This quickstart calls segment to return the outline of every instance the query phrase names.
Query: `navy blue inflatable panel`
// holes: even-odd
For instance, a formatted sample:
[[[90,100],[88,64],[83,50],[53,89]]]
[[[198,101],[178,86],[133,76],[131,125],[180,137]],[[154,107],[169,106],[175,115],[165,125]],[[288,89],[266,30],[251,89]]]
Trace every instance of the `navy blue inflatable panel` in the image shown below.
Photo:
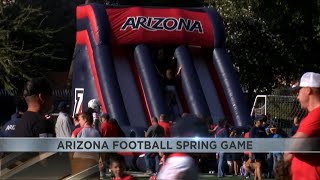
[[[133,54],[124,50],[126,48],[122,48],[118,50],[113,52],[114,56],[114,62],[115,68],[117,75],[117,79],[119,84],[125,107],[131,126],[148,128],[147,119],[144,110],[143,102],[141,100],[139,91],[136,82],[135,77],[130,64],[130,55]],[[132,48],[131,50],[130,48],[131,52],[133,52]]]
[[[213,26],[214,42],[214,48],[225,48],[225,31],[223,21],[221,17],[218,13],[218,12],[213,9],[209,8],[204,8],[204,9],[208,14],[209,17],[211,21],[212,26]]]
[[[119,85],[117,81],[117,76],[111,54],[110,48],[105,45],[100,45],[94,48],[94,53],[97,73],[100,84],[101,90],[102,95],[103,99],[107,101],[106,104],[107,111],[110,115],[110,116],[116,118],[120,126],[128,126],[129,122],[123,101]]]
[[[74,65],[74,69],[73,80],[72,79],[73,86],[72,97],[76,97],[72,99],[72,104],[75,105],[76,101],[80,101],[82,99],[78,99],[76,98],[81,96],[81,93],[83,96],[83,100],[82,107],[81,107],[83,112],[87,110],[87,102],[93,98],[97,98],[97,92],[95,88],[85,88],[88,87],[93,87],[95,86],[93,76],[90,67],[90,62],[89,60],[86,46],[82,45],[77,45],[76,49]],[[77,93],[77,96],[74,94]],[[80,103],[82,102],[77,102]]]
[[[210,111],[203,92],[200,82],[190,55],[186,46],[180,46],[176,49],[175,54],[176,59],[177,57],[178,66],[182,66],[181,75],[182,86],[185,96],[185,97],[191,113],[198,116],[199,117],[204,117],[202,118],[210,117]]]
[[[225,49],[214,49],[213,54],[214,58],[213,59],[213,63],[218,75],[225,94],[227,101],[228,102],[235,126],[245,126],[249,124],[250,120],[249,111],[245,103],[244,96],[244,95],[235,71],[232,65],[228,55]]]
[[[97,46],[98,45],[103,44],[107,45],[111,45],[110,44],[109,38],[110,39],[109,35],[110,31],[109,27],[108,18],[107,18],[105,6],[97,3],[91,3],[90,6],[92,7],[96,20],[96,24],[97,30],[93,33],[97,33],[98,39],[99,40],[95,42]]]
[[[141,81],[143,85],[144,90],[147,100],[148,104],[151,114],[151,116],[154,116],[158,118],[162,114],[167,114],[167,111],[168,112],[166,108],[165,99],[160,82],[156,74],[156,73],[151,57],[149,50],[146,45],[139,45],[135,47],[134,56],[135,62],[139,73]]]
[[[97,78],[95,83],[91,86],[86,86],[86,89],[90,89],[98,83],[100,85],[100,89],[97,90],[101,92],[102,98],[100,101],[105,104],[106,111],[110,114],[111,117],[116,118],[120,126],[128,126],[130,125],[124,105],[118,82],[117,83],[116,74],[110,49],[108,38],[107,17],[105,15],[101,16],[100,14],[105,14],[105,7],[98,4],[92,4],[91,7],[93,10],[96,20],[97,24],[96,28],[97,32],[92,31],[88,17],[77,21],[77,30],[86,30],[89,36],[90,42],[92,48],[94,59],[95,69],[97,73]],[[94,98],[98,98],[97,93],[95,96],[84,98],[83,104],[85,107],[89,100]],[[73,76],[75,80],[85,73],[75,72]],[[93,74],[91,72],[91,81],[95,82]],[[92,68],[90,64],[90,60],[88,58],[88,67]],[[97,34],[98,39],[95,39],[94,33],[98,33]],[[84,94],[85,97],[89,96],[88,94]],[[75,65],[79,62],[75,61]],[[74,85],[73,89],[76,87]],[[93,71],[93,69],[90,70]]]
[[[209,71],[207,63],[208,63],[206,59],[205,59],[199,54],[193,54],[192,59],[193,57],[193,62],[198,76],[200,81],[201,86],[208,104],[208,105],[211,115],[213,122],[217,124],[219,120],[226,117],[223,110],[217,91],[216,87],[211,77],[211,75]]]

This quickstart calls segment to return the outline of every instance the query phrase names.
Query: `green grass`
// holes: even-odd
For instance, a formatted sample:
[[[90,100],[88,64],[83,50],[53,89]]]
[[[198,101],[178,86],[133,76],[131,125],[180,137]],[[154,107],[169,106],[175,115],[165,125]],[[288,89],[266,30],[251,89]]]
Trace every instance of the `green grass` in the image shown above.
[[[227,179],[234,180],[245,180],[246,178],[242,176],[227,176],[223,178],[219,178],[214,175],[200,175],[200,178],[198,179],[203,180],[218,180],[225,179],[229,180]],[[138,177],[140,178],[135,178],[138,180],[149,180],[149,177]],[[264,180],[275,180],[273,179],[269,179],[261,178]],[[254,177],[249,178],[252,180],[253,178]]]
[[[223,179],[230,180],[246,180],[246,178],[242,176],[227,176],[223,178],[219,178],[215,175],[209,174],[200,174],[199,177],[200,177],[199,180],[219,180]],[[129,171],[131,172],[127,172],[132,175],[138,180],[149,180],[150,177],[144,173],[142,172],[135,172]],[[271,179],[261,178],[264,180],[273,180],[275,179]],[[253,176],[249,179],[252,180],[253,180]],[[95,177],[100,175],[97,174]]]
[[[212,177],[206,176],[207,177],[200,176],[199,180],[222,180],[220,179],[229,180],[246,180],[246,178],[241,176],[233,177],[231,177],[219,178],[215,176],[210,176]],[[136,180],[149,180],[149,177],[136,177]],[[96,177],[92,178],[86,178],[89,180],[97,180],[98,178],[99,177]],[[264,180],[275,180],[273,179],[267,179],[261,178]],[[253,180],[253,177],[252,177],[248,180]]]

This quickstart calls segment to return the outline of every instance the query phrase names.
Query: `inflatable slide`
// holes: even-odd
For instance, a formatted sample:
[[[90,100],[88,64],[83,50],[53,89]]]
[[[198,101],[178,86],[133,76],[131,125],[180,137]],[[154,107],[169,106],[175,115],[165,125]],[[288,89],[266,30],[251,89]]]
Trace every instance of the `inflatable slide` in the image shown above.
[[[239,81],[225,48],[225,34],[222,19],[216,11],[207,7],[187,8],[121,6],[106,6],[98,4],[90,4],[77,7],[76,13],[77,19],[76,46],[73,77],[73,114],[86,110],[88,101],[92,99],[99,99],[103,113],[108,113],[117,120],[120,126],[128,137],[132,131],[137,132],[137,136],[142,136],[141,131],[149,126],[153,116],[158,117],[162,114],[166,114],[174,120],[184,113],[190,113],[202,118],[210,118],[214,123],[226,117],[230,123],[236,126],[246,126],[250,120],[249,112],[246,105]],[[174,77],[173,84],[165,84],[166,71],[158,67],[173,62],[173,73],[180,73]],[[169,57],[166,61],[160,62],[158,56],[153,55],[164,49],[171,49],[163,52]]]

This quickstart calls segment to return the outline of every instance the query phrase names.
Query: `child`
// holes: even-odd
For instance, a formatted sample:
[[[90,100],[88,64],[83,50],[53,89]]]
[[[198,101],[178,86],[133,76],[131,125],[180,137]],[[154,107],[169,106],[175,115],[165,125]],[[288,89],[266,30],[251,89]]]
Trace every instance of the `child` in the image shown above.
[[[246,171],[246,163],[244,160],[243,163],[241,167],[240,168],[240,175],[243,176],[248,176],[248,173]]]
[[[254,173],[254,180],[261,180],[261,163],[258,161],[252,161],[252,159],[245,156],[244,155],[243,161],[244,159],[244,167],[247,173],[252,174],[250,173]]]
[[[136,179],[134,177],[130,175],[125,173],[125,167],[124,158],[122,156],[118,155],[115,156],[110,158],[110,168],[112,172],[113,176],[112,180],[132,180]]]

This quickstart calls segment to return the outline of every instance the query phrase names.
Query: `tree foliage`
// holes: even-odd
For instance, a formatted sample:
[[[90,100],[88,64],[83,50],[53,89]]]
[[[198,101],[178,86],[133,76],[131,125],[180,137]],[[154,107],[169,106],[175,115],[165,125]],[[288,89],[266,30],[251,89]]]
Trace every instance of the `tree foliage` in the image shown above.
[[[222,15],[226,29],[227,47],[234,65],[239,74],[240,82],[250,95],[254,92],[268,92],[280,85],[287,85],[291,80],[296,79],[303,71],[319,71],[320,67],[317,62],[320,58],[319,50],[320,44],[320,0],[301,1],[295,0],[277,0],[269,1],[247,0],[205,0]],[[46,72],[50,69],[68,68],[73,53],[75,34],[75,6],[85,1],[65,1],[61,0],[51,1],[40,0],[26,1],[15,1],[1,0],[0,9],[0,83],[7,88],[15,87],[15,83],[19,80],[34,76]],[[201,0],[189,1],[196,4],[201,4]]]
[[[288,85],[291,81],[296,79],[303,71],[319,71],[320,67],[317,62],[320,56],[318,52],[320,45],[320,24],[319,16],[320,5],[319,0],[304,1],[292,0],[277,0],[269,1],[247,0],[208,0],[207,2],[216,9],[222,15],[226,29],[227,47],[234,65],[238,71],[241,83],[250,95],[254,92],[260,93],[265,92],[270,93],[273,88],[282,85]]]
[[[65,51],[65,44],[63,38],[59,39],[57,38],[66,28],[60,24],[55,22],[57,17],[53,18],[53,12],[47,6],[46,9],[38,2],[34,1],[30,2],[24,1],[15,1],[11,2],[5,1],[1,1],[0,14],[0,77],[0,84],[7,89],[11,89],[19,86],[19,82],[34,76],[43,75],[54,66],[54,62],[58,63],[67,59],[67,54]]]
[[[183,1],[183,2],[180,0],[118,0],[118,3],[122,5],[129,5],[148,6],[154,6],[173,7],[199,7],[203,6],[203,0],[193,0]]]

